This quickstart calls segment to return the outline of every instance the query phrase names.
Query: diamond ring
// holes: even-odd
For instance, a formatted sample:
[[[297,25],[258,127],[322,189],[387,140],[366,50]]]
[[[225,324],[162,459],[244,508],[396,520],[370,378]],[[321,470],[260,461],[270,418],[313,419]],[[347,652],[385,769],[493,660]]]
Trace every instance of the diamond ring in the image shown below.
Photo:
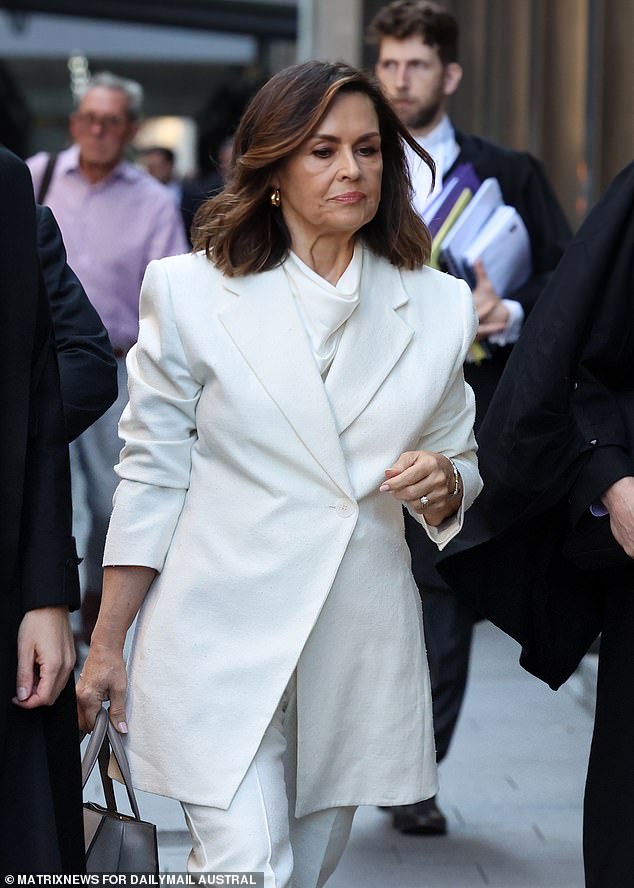
[[[430,500],[427,496],[423,495],[420,499],[421,507],[424,508],[429,505]]]

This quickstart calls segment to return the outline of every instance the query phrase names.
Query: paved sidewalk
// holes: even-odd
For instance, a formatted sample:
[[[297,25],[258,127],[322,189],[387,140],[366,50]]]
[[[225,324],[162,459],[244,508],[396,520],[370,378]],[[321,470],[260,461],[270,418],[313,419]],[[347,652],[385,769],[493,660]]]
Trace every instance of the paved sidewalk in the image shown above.
[[[581,807],[592,720],[588,705],[594,671],[589,666],[556,694],[523,671],[518,664],[519,647],[488,623],[477,627],[472,664],[472,670],[465,705],[450,754],[440,770],[440,804],[448,817],[450,832],[447,837],[410,837],[395,833],[385,812],[361,808],[349,847],[328,888],[547,888],[582,888],[581,837]]]
[[[590,740],[593,675],[592,660],[556,694],[518,667],[518,647],[490,624],[482,624],[476,629],[471,675],[465,706],[450,755],[440,770],[441,804],[449,819],[450,833],[447,837],[404,837],[392,830],[389,815],[374,808],[359,809],[348,850],[327,888],[576,888],[583,887],[581,856],[581,810],[584,778]],[[188,847],[180,806],[166,799],[140,793],[142,816],[159,824],[162,871],[184,871]],[[92,777],[89,797],[99,795]]]

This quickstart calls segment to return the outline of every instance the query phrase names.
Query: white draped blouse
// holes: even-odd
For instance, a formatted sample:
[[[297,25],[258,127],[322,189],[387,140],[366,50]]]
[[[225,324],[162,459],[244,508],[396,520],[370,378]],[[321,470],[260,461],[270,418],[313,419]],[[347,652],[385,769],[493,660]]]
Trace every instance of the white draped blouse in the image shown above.
[[[290,252],[283,266],[304,328],[310,343],[312,352],[322,377],[325,380],[337,350],[346,322],[358,305],[363,253],[362,245],[356,244],[351,261],[335,285],[332,284],[309,267],[294,253]]]

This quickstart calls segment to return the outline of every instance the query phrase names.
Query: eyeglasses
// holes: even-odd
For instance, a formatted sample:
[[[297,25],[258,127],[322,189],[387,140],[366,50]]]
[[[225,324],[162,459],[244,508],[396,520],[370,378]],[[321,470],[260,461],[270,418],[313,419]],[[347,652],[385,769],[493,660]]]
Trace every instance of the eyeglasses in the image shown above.
[[[75,122],[85,129],[91,129],[96,126],[102,129],[106,132],[122,129],[128,122],[129,118],[124,116],[110,115],[100,116],[90,112],[76,112],[72,115]]]

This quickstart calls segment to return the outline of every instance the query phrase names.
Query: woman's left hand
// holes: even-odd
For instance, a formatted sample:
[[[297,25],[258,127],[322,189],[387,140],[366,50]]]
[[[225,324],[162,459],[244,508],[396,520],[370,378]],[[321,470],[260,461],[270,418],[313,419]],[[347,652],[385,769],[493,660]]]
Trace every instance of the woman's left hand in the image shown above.
[[[41,706],[51,706],[64,688],[71,674],[75,660],[75,653],[72,632],[70,627],[68,606],[49,606],[30,610],[24,616],[20,624],[17,641],[17,671],[16,694],[12,702],[24,709],[31,709]]]
[[[453,468],[449,459],[441,454],[428,451],[409,451],[401,454],[393,466],[385,471],[386,480],[380,487],[380,492],[388,492],[404,503],[414,512],[424,515],[426,523],[432,526],[437,526],[457,512],[462,501],[462,482],[459,474],[459,492],[454,496],[455,480]]]

